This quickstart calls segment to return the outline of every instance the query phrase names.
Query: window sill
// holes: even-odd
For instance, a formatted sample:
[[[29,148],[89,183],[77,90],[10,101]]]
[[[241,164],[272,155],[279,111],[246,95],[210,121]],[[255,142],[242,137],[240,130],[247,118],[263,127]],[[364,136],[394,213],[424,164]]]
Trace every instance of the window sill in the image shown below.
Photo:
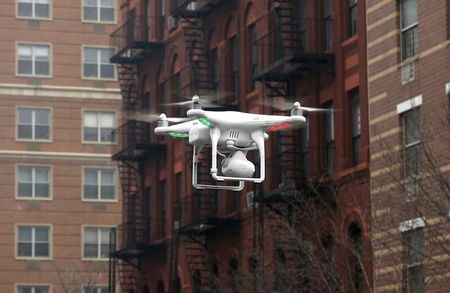
[[[53,199],[52,197],[46,198],[36,198],[22,197],[16,196],[15,198],[16,200],[25,201],[52,201]]]
[[[117,199],[110,200],[90,199],[84,199],[83,197],[82,202],[85,203],[118,203],[119,200]]]
[[[356,46],[358,42],[358,35],[356,34],[350,37],[349,37],[342,42],[341,45],[342,48],[347,48],[352,46]]]
[[[44,140],[28,139],[16,138],[17,143],[18,142],[33,143],[51,143],[53,142],[52,138],[51,140]]]
[[[24,20],[41,21],[51,21],[54,19],[51,17],[46,18],[36,17],[20,16],[16,15],[16,19]]]

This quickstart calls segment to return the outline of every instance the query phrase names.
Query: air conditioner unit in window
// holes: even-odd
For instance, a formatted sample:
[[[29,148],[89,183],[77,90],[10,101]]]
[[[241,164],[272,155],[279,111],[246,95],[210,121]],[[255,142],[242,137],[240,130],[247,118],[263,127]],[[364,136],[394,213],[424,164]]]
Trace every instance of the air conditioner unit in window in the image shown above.
[[[169,32],[171,30],[172,30],[176,29],[178,26],[179,21],[178,17],[170,16],[167,19],[167,24]]]
[[[414,80],[415,76],[415,69],[414,62],[410,62],[406,64],[404,64],[401,68],[401,84],[403,85],[408,83]]]
[[[247,206],[248,208],[252,207],[255,203],[255,198],[254,193],[255,192],[251,191],[246,194],[246,200]]]

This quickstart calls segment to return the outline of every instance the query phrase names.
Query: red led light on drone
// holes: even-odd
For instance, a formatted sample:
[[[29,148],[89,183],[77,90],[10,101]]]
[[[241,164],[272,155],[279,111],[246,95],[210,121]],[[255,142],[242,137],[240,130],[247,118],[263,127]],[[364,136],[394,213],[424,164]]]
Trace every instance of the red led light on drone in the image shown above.
[[[285,123],[281,123],[277,125],[272,126],[267,129],[267,131],[274,131],[290,128],[291,126],[291,124],[286,122]]]

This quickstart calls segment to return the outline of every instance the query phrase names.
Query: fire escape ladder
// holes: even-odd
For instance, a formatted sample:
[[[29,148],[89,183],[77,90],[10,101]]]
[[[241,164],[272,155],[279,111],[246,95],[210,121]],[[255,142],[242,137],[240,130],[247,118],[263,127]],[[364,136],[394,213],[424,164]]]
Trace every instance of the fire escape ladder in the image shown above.
[[[137,65],[131,64],[118,64],[118,73],[119,77],[118,77],[120,88],[121,93],[123,101],[123,106],[124,110],[131,111],[136,110],[140,110],[142,102],[139,96],[138,88],[137,83],[138,85],[138,72]]]
[[[176,281],[178,264],[179,252],[180,232],[179,234],[180,213],[181,211],[179,202],[176,202],[174,208],[174,219],[172,227],[173,230],[170,251],[170,260],[169,283],[169,292],[173,292],[173,286]]]
[[[300,50],[300,38],[298,22],[296,18],[293,0],[274,0],[273,3],[275,10],[276,24],[280,40],[281,40],[282,48],[285,50],[283,55],[292,54]]]
[[[182,19],[182,24],[186,47],[186,51],[188,63],[190,70],[190,79],[191,85],[190,87],[193,92],[200,94],[212,90],[212,85],[211,74],[209,66],[208,51],[205,40],[206,39],[204,31],[204,21],[203,17],[186,17]]]

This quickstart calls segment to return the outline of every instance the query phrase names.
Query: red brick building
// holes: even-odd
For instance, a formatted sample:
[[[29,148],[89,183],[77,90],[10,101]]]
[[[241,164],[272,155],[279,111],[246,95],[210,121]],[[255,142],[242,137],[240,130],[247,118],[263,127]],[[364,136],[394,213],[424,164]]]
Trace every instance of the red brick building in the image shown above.
[[[121,129],[123,149],[112,157],[119,162],[123,194],[123,222],[120,231],[116,263],[123,292],[248,292],[251,288],[274,292],[298,292],[334,290],[345,292],[368,292],[372,285],[370,230],[368,105],[367,101],[365,1],[223,1],[215,0],[193,1],[162,1],[121,1],[121,9],[124,22],[111,36],[119,51],[110,59],[118,65],[124,110],[128,112],[143,111],[164,112],[171,116],[184,115],[185,109],[166,107],[164,103],[181,101],[194,95],[213,95],[216,101],[228,108],[257,113],[276,113],[267,104],[279,99],[300,100],[303,105],[335,109],[327,114],[308,113],[308,127],[291,131],[271,133],[267,142],[266,159],[267,178],[262,185],[247,184],[242,192],[222,192],[194,190],[191,185],[192,147],[183,139],[155,137],[152,130],[155,125],[126,119]],[[209,160],[205,159],[203,181],[209,178]]]
[[[10,293],[37,292],[98,292],[107,290],[108,278],[109,230],[116,228],[121,220],[120,187],[116,163],[111,161],[111,148],[117,145],[117,139],[109,134],[116,128],[120,113],[121,98],[114,66],[108,59],[114,49],[109,47],[109,36],[118,21],[118,7],[114,1],[18,1],[1,1],[0,34],[0,244],[0,292]]]
[[[393,1],[368,1],[367,13],[368,41],[368,74],[370,119],[372,226],[372,242],[374,258],[374,291],[379,292],[446,292],[450,290],[449,273],[449,213],[450,193],[448,187],[449,179],[450,145],[449,132],[450,54],[449,50],[450,38],[450,1]]]

